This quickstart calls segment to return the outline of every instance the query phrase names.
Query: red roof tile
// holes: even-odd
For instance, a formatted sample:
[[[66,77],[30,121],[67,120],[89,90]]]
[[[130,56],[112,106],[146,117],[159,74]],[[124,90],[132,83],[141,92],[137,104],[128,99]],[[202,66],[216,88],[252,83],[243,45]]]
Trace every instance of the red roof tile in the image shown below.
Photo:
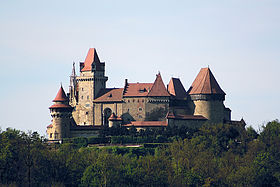
[[[187,97],[187,93],[185,89],[180,80],[181,79],[175,78],[171,78],[171,79],[168,85],[168,91],[171,95],[175,96],[180,99],[186,98]]]
[[[167,90],[162,80],[160,73],[159,72],[156,76],[156,79],[152,87],[150,93],[149,91],[148,96],[170,96],[170,95]]]
[[[54,126],[51,124],[46,127],[48,128],[52,128]]]
[[[58,108],[72,108],[70,105],[66,104],[54,104],[48,108],[51,108],[49,109]]]
[[[85,60],[83,69],[80,71],[91,71],[92,69],[92,64],[93,62],[98,63],[100,63],[100,61],[95,48],[90,48],[87,55]]]
[[[110,89],[106,89],[101,91],[100,96],[93,101],[95,102],[111,102],[122,101],[123,88],[112,88]]]
[[[55,102],[61,102],[68,101],[68,99],[66,95],[62,86],[61,86],[54,100],[52,101]]]
[[[153,85],[153,83],[128,83],[124,93],[124,96],[147,96]]]
[[[167,126],[167,122],[165,121],[131,121],[131,123],[130,124],[126,124],[122,126],[129,127],[133,126],[138,127],[160,127],[164,126],[165,127]]]
[[[108,120],[113,121],[118,121],[122,120],[122,118],[115,115],[114,111],[109,118]]]
[[[168,112],[167,117],[165,118],[170,119],[174,119],[189,120],[207,120],[207,118],[206,118],[201,115],[189,115],[175,114],[172,112]]]
[[[221,94],[225,95],[225,93],[220,87],[212,73],[209,68],[202,68],[196,78],[193,83],[189,94]]]

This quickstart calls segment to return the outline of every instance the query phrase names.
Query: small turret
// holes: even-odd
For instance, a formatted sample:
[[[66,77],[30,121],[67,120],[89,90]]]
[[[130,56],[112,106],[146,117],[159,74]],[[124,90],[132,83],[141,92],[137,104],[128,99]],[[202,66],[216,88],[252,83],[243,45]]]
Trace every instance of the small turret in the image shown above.
[[[121,125],[122,121],[122,118],[115,115],[114,111],[109,118],[108,121],[109,119],[109,127],[111,127]]]
[[[54,104],[53,105],[49,107],[51,113],[52,119],[52,124],[48,126],[47,133],[50,141],[51,140],[60,140],[63,138],[69,137],[70,135],[70,127],[71,113],[73,109],[68,103],[68,99],[66,95],[62,86],[61,86],[54,100],[53,99]]]
[[[225,110],[226,110],[223,102],[225,99],[225,93],[220,87],[212,73],[210,69],[208,68],[202,68],[193,83],[190,89],[189,93],[193,102],[195,107],[194,110],[194,115],[201,115],[208,119],[211,123],[223,123],[225,119]]]

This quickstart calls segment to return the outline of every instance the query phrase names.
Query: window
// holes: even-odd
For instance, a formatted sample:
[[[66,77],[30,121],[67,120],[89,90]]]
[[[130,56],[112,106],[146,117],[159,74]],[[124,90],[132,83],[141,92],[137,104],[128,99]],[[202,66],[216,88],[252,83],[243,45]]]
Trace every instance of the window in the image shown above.
[[[140,107],[137,109],[140,111],[142,111],[142,108]]]
[[[142,118],[142,116],[140,115],[137,117]]]
[[[52,133],[50,133],[50,138],[52,138]]]
[[[87,115],[88,115],[88,112],[84,113]]]
[[[130,100],[127,100],[128,103],[130,103]]]
[[[82,91],[85,89],[81,88]]]
[[[54,139],[58,139],[58,133],[54,133],[55,136]]]
[[[89,100],[89,96],[87,96],[87,100]]]
[[[83,96],[81,96],[81,99],[83,99]]]

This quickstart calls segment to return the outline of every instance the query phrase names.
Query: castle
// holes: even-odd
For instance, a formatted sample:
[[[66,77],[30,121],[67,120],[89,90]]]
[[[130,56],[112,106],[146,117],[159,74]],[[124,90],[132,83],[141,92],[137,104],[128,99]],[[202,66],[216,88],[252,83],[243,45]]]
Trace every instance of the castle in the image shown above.
[[[190,88],[186,91],[179,78],[172,78],[166,88],[159,72],[156,76],[154,83],[130,83],[126,78],[123,88],[107,88],[106,85],[108,78],[105,74],[105,62],[101,62],[98,56],[95,48],[90,48],[84,62],[80,62],[80,76],[76,75],[74,63],[70,80],[69,93],[66,95],[62,85],[60,88],[54,100],[54,104],[49,107],[52,118],[52,123],[47,128],[48,140],[60,140],[64,138],[82,136],[96,136],[102,126],[108,126],[121,125],[129,128],[133,126],[138,129],[165,127],[168,125],[173,126],[179,126],[183,125],[193,127],[199,127],[205,123],[213,124],[222,123],[244,123],[244,121],[231,121],[231,109],[224,107],[225,93],[220,87],[209,68],[202,68],[195,79]]]

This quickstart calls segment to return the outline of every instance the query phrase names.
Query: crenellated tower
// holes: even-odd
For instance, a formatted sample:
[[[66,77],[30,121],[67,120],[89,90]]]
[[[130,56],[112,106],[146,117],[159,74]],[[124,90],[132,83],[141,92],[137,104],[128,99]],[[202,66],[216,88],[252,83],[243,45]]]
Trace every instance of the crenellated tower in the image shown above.
[[[52,123],[49,127],[48,125],[47,133],[49,138],[47,139],[52,140],[60,140],[64,138],[70,137],[70,128],[72,112],[73,108],[68,104],[68,99],[66,95],[62,86],[61,86],[54,100],[53,99],[54,104],[53,105],[49,107],[51,114],[52,119]]]

